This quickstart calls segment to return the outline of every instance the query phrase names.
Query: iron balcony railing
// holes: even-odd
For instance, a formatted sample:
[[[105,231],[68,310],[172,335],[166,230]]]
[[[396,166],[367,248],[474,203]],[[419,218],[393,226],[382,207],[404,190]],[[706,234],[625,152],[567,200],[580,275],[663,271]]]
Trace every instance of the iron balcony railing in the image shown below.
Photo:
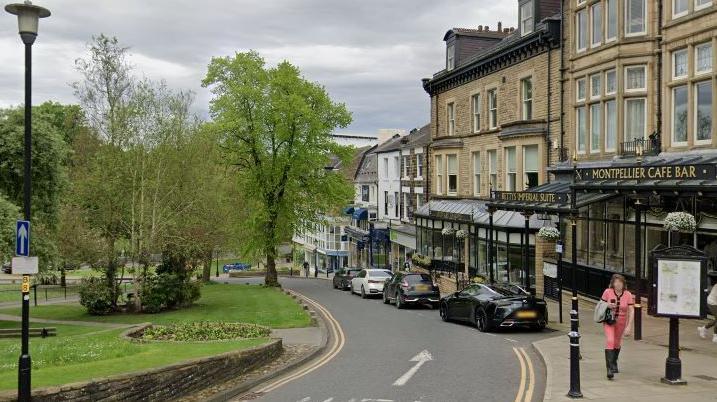
[[[629,141],[620,143],[620,156],[627,157],[657,155],[661,152],[661,146],[660,135],[657,133],[653,133],[647,138],[639,138]]]

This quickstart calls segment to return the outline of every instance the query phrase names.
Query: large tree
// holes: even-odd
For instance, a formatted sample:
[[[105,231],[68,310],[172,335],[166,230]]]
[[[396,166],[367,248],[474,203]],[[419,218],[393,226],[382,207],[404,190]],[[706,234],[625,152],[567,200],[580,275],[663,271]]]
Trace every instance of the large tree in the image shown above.
[[[322,214],[351,199],[353,188],[341,175],[325,170],[332,155],[348,161],[351,149],[335,144],[330,135],[337,129],[350,125],[351,117],[344,104],[334,102],[323,87],[304,78],[298,68],[285,61],[274,67],[267,67],[264,60],[256,52],[236,53],[233,57],[212,58],[203,86],[211,88],[213,95],[209,108],[213,119],[209,126],[221,136],[220,143],[226,151],[228,162],[233,166],[243,198],[242,204],[235,206],[246,213],[243,247],[247,252],[265,256],[267,269],[265,283],[270,286],[278,286],[275,263],[277,245],[290,240],[295,230],[301,230],[316,222]]]

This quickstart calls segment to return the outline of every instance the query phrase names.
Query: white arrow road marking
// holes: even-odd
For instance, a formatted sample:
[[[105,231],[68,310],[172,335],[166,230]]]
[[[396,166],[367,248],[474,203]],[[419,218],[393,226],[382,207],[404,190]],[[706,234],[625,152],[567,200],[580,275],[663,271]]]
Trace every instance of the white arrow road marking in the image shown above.
[[[26,253],[25,249],[25,245],[26,239],[28,235],[25,225],[20,225],[18,232],[18,236],[20,240],[20,254],[24,255]]]
[[[415,375],[422,365],[429,361],[433,360],[432,356],[427,350],[423,350],[409,361],[417,363],[403,375],[394,382],[392,386],[403,386]]]

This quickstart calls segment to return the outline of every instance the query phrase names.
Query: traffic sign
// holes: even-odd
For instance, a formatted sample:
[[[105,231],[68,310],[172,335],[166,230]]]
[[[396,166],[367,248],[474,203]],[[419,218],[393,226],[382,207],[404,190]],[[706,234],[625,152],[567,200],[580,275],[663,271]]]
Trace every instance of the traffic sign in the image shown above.
[[[39,271],[39,261],[38,257],[28,257],[20,256],[12,258],[12,274],[17,274],[28,275],[37,274]]]
[[[24,256],[26,257],[30,255],[29,251],[30,247],[30,222],[28,221],[18,220],[16,223],[16,256]]]

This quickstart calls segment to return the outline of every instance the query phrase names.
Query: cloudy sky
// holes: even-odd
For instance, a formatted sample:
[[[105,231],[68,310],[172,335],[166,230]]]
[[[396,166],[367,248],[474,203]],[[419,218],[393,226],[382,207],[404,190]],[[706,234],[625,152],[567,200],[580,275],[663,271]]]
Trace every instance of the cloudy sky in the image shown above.
[[[443,34],[452,27],[473,27],[487,24],[494,30],[499,20],[506,26],[516,26],[518,0],[182,0],[36,0],[36,4],[49,8],[54,15],[40,22],[40,35],[34,47],[34,103],[49,100],[75,102],[69,83],[79,78],[74,68],[74,60],[85,55],[88,39],[99,33],[118,37],[123,44],[131,47],[132,61],[138,75],[165,80],[173,87],[193,90],[196,94],[196,112],[206,117],[209,93],[199,85],[211,57],[230,55],[237,51],[258,50],[271,64],[286,59],[299,66],[308,79],[323,83],[335,100],[345,102],[354,115],[354,122],[345,132],[373,135],[378,128],[414,128],[428,122],[428,97],[421,87],[420,79],[431,75],[442,68],[444,51]],[[18,36],[16,19],[4,13],[0,21],[0,106],[21,104],[23,97],[23,50]]]

